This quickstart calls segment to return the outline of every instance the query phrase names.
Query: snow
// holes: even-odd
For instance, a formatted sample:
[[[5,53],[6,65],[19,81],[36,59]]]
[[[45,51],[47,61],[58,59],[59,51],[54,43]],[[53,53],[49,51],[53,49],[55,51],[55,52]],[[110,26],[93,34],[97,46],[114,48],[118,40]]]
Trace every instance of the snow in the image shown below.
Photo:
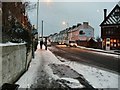
[[[115,52],[111,50],[108,50],[110,51],[98,49],[88,48],[82,46],[77,46],[82,49],[92,50],[96,52],[90,52],[92,53],[101,54],[102,55],[111,56],[117,58],[119,58],[119,55],[115,54],[111,54]],[[107,52],[109,53],[106,53]]]
[[[25,43],[16,43],[9,42],[5,43],[0,43],[0,46],[8,46],[19,45],[23,45],[27,43],[23,42]]]
[[[34,59],[32,59],[32,63],[31,61],[30,66],[28,70],[20,79],[20,80],[17,81],[19,82],[15,83],[20,85],[20,88],[29,88],[34,82],[35,77],[37,77],[37,71],[39,68],[40,62],[39,58],[40,58],[38,54],[36,52],[35,55],[36,55]]]
[[[45,49],[41,50],[39,48],[41,48],[39,46],[41,45],[38,45],[37,49],[38,48],[38,49],[35,53],[35,58],[33,59],[32,60],[30,64],[30,66],[28,70],[16,83],[17,84],[21,85],[20,86],[19,88],[30,88],[31,85],[34,84],[39,77],[37,76],[38,74],[38,70],[41,69],[45,69],[48,74],[52,76],[50,77],[58,78],[55,74],[54,76],[51,72],[53,71],[49,68],[48,64],[52,62],[55,63],[56,62],[57,63],[61,62],[54,56],[50,54],[53,54],[49,51],[43,50]]]
[[[60,79],[68,81],[66,83],[69,87],[74,88],[84,88],[84,86],[80,84],[78,80],[71,78],[60,78]],[[68,82],[70,83],[67,83]]]
[[[68,65],[76,71],[84,76],[87,81],[89,81],[89,82],[93,87],[98,88],[118,88],[118,79],[120,76],[116,74],[106,71],[90,66],[88,66],[75,62],[71,62],[71,64],[69,60],[68,62],[63,63],[67,65]]]
[[[120,78],[120,76],[117,74],[107,71],[103,70],[90,66],[89,66],[75,62],[71,62],[61,57],[56,57],[53,53],[48,50],[47,51],[43,49],[42,50],[38,49],[40,48],[38,44],[38,48],[36,52],[35,53],[35,58],[31,60],[30,66],[28,70],[28,71],[15,83],[20,85],[20,88],[28,88],[33,84],[38,82],[35,82],[39,79],[43,79],[43,76],[42,78],[38,77],[40,76],[38,73],[42,74],[43,73],[42,70],[44,70],[49,76],[50,77],[55,79],[55,80],[59,79],[69,81],[72,83],[67,83],[67,85],[68,85],[75,88],[82,87],[80,88],[84,87],[73,77],[77,77],[79,76],[78,74],[82,75],[89,83],[91,85],[96,88],[118,88],[118,78]],[[58,75],[57,70],[58,70],[67,74],[64,75],[63,73],[63,76]],[[56,65],[53,70],[52,65]],[[75,74],[73,71],[73,69],[76,72]],[[71,68],[72,70],[72,71],[70,70]],[[55,71],[56,68],[56,73]],[[66,68],[67,67],[69,68]],[[62,70],[64,71],[61,71]]]
[[[80,76],[80,75],[68,66],[67,66],[63,64],[50,64],[48,65],[52,68],[53,72],[54,73],[58,75],[60,77],[67,77],[76,78]]]

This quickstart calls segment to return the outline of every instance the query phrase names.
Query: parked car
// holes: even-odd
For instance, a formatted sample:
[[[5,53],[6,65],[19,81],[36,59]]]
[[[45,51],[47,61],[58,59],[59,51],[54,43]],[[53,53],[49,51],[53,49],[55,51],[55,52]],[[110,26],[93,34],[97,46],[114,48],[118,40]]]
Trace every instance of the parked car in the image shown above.
[[[69,46],[72,47],[77,47],[77,45],[76,41],[69,41]]]
[[[67,41],[66,44],[66,46],[75,47],[77,47],[77,45],[76,41]]]

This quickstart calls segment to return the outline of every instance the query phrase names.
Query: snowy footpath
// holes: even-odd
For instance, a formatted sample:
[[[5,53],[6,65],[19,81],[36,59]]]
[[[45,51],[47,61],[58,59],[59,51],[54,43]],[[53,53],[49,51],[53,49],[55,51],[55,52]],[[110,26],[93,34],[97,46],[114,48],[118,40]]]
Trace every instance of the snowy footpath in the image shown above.
[[[39,45],[38,44],[38,48],[36,52],[35,53],[35,57],[31,62],[27,72],[15,83],[20,85],[19,89],[20,88],[40,88],[69,88],[67,89],[76,88],[91,88],[92,90],[93,86],[95,88],[116,88],[116,90],[118,90],[120,89],[119,85],[119,81],[118,81],[120,76],[117,74],[116,74],[106,71],[101,70],[97,68],[95,68],[91,66],[87,66],[76,62],[72,62],[68,61],[63,58],[57,56],[57,57],[51,52],[48,50],[43,49],[39,49]]]

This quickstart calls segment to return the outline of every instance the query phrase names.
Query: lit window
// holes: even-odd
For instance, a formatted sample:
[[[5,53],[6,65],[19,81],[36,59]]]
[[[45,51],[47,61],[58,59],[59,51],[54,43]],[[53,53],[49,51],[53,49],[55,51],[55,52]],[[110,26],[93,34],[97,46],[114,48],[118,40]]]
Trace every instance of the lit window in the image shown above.
[[[120,43],[118,43],[118,46],[120,46]]]
[[[112,42],[113,42],[113,39],[109,40]]]
[[[111,43],[111,46],[113,46],[113,43]]]
[[[114,42],[116,42],[116,39],[114,39]]]
[[[116,44],[114,44],[114,47],[116,47]]]

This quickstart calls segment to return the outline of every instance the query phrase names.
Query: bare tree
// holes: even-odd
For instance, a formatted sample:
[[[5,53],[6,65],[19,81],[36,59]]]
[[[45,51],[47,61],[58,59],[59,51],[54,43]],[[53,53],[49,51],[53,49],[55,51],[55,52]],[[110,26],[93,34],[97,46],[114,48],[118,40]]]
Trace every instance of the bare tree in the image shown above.
[[[36,9],[37,5],[35,2],[33,2],[27,1],[29,2],[24,2],[24,4],[26,11],[30,11],[34,9]]]

